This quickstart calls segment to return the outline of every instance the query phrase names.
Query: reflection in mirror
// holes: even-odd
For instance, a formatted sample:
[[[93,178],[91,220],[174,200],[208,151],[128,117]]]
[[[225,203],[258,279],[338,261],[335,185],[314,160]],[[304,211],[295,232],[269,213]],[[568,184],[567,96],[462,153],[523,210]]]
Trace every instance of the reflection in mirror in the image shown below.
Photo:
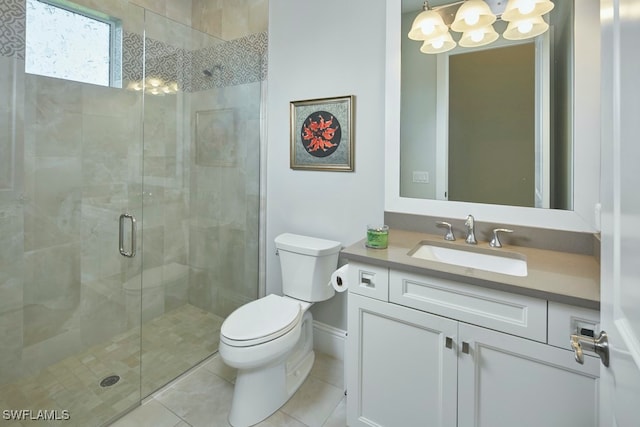
[[[444,165],[442,176],[437,174],[436,179],[446,182],[441,196],[447,200],[534,207],[540,205],[534,196],[543,192],[536,190],[536,177],[542,173],[536,166],[535,158],[540,144],[536,144],[535,77],[535,47],[533,42],[512,46],[474,51],[450,56],[448,63],[449,98],[448,119],[448,138],[443,138],[442,145],[448,144],[448,159],[444,158],[436,167],[438,171]],[[446,126],[446,114],[442,123]]]
[[[104,86],[121,87],[122,83],[122,47],[122,26],[120,20],[65,0],[26,0],[26,28],[25,71],[29,73]]]
[[[491,45],[473,49],[457,48],[445,54],[427,55],[420,52],[420,43],[407,37],[414,19],[422,8],[422,1],[403,0],[401,39],[400,197],[459,201],[501,205],[550,208],[568,210],[573,209],[573,119],[572,102],[573,90],[573,1],[556,2],[555,8],[545,17],[551,26],[548,32],[526,43],[508,44],[502,37]],[[494,26],[501,35],[507,25],[499,20]],[[454,38],[460,39],[460,34],[453,33]]]

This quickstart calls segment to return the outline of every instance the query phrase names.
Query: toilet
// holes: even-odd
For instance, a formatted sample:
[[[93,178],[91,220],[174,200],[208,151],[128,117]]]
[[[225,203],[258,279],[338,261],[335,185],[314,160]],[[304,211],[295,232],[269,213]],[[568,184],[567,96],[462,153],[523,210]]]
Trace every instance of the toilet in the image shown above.
[[[329,299],[336,293],[330,283],[330,275],[336,269],[341,246],[340,242],[286,233],[276,237],[275,243],[281,264],[283,296],[271,294],[241,306],[227,317],[221,327],[219,349],[219,355],[226,364],[238,369],[229,418],[230,424],[235,427],[251,426],[260,422],[276,411],[292,396],[309,374],[314,361],[312,316],[308,308],[314,303]]]

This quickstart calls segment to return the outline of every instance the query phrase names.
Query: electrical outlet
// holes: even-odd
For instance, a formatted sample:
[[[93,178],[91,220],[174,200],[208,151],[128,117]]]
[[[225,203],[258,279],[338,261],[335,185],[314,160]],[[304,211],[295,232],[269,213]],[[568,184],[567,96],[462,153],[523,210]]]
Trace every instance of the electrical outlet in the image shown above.
[[[429,183],[429,173],[426,171],[413,171],[413,183]]]

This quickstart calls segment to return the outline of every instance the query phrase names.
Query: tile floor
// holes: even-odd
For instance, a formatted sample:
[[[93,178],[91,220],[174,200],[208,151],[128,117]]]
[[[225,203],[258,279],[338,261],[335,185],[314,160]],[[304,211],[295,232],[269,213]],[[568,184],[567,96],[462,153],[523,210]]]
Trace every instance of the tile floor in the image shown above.
[[[235,377],[235,370],[226,366],[216,354],[185,375],[154,394],[139,407],[114,423],[111,427],[229,427],[227,418],[231,402]],[[290,400],[278,411],[257,426],[264,427],[344,427],[346,423],[346,398],[344,394],[344,377],[343,362],[329,356],[316,352],[316,359],[310,375]]]
[[[68,411],[72,419],[63,421],[22,420],[7,421],[0,414],[0,426],[15,427],[39,426],[56,427],[87,427],[103,425],[138,402],[141,394],[145,396],[166,384],[217,350],[218,340],[217,333],[224,319],[186,303],[142,325],[142,338],[139,327],[117,335],[108,341],[66,358],[48,367],[9,384],[0,384],[0,411],[8,409],[18,410],[27,409],[36,412],[41,409]],[[100,379],[112,374],[117,374],[122,378],[116,385],[107,388],[99,387]],[[142,369],[142,385],[140,382]]]

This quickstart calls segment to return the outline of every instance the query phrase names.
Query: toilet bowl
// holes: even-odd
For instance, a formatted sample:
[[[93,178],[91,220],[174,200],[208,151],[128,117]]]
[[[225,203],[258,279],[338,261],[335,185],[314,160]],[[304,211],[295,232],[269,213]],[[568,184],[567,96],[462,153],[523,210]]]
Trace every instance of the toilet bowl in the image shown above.
[[[242,306],[226,318],[220,330],[219,355],[226,364],[238,369],[229,419],[230,424],[235,427],[244,427],[257,424],[279,409],[295,392],[306,378],[312,368],[315,356],[313,350],[313,320],[309,308],[314,302],[328,299],[335,293],[329,285],[330,276],[337,266],[340,243],[332,241],[284,233],[275,239],[282,268],[284,296],[271,294]]]
[[[259,422],[280,408],[298,388],[311,369],[314,359],[312,336],[312,315],[306,310],[310,304],[272,294],[241,307],[241,312],[236,311],[229,316],[221,328],[219,354],[226,364],[238,370],[229,420],[232,426],[249,426]],[[239,333],[241,329],[235,325],[245,325],[250,319],[255,327],[252,331]]]

